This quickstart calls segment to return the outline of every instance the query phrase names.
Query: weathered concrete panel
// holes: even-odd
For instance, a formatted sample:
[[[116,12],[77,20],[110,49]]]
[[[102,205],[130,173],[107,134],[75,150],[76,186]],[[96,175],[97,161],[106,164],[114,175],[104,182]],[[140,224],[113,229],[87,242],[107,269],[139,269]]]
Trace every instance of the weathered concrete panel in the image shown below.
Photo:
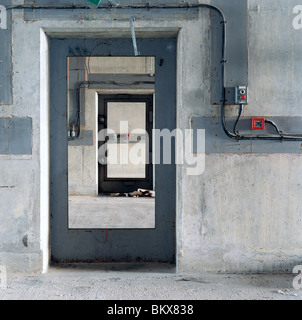
[[[302,35],[302,30],[295,30],[293,26],[293,20],[296,15],[293,12],[293,7],[297,5],[297,1],[293,0],[283,1],[285,0],[271,0],[263,1],[249,0],[249,105],[246,109],[244,115],[287,116],[302,116],[301,99],[302,67],[302,43],[301,39]]]
[[[21,155],[26,154],[28,155],[32,153],[32,118],[0,118],[0,154],[5,155]]]
[[[181,270],[204,270],[216,272],[265,272],[273,270],[283,271],[290,270],[301,261],[302,252],[300,244],[302,240],[301,189],[302,174],[301,167],[301,155],[286,156],[282,155],[209,155],[206,159],[206,171],[202,176],[187,178],[183,182],[183,189],[198,190],[192,197],[188,197],[188,192],[181,195],[184,202],[183,211],[182,230],[184,235],[182,239],[182,247],[179,252]]]
[[[37,271],[41,270],[41,264],[40,235],[38,226],[39,216],[39,199],[36,194],[39,194],[39,181],[38,176],[35,172],[35,167],[37,163],[30,160],[22,160],[14,157],[14,160],[0,159],[0,171],[0,221],[0,265],[6,266],[9,271]]]
[[[57,10],[53,9],[43,10],[26,10],[23,17],[27,20],[54,19],[63,20],[86,21],[90,21],[103,19],[105,13],[108,18],[116,20],[117,15],[120,20],[129,20],[130,17],[134,16],[139,20],[157,20],[165,21],[166,19],[181,20],[198,19],[198,9],[192,8],[162,10],[158,8],[150,10],[135,8],[119,10],[118,8],[108,6],[108,3],[102,4],[98,7],[84,0],[80,0],[75,4],[78,6],[88,7],[88,9],[71,9]],[[56,6],[54,5],[64,6],[73,5],[76,3],[70,0],[60,1],[39,0],[34,2],[38,6],[49,5]],[[121,5],[147,5],[149,1],[143,0],[138,0],[134,1],[122,1]],[[173,4],[171,5],[179,4],[183,5],[182,0],[166,0],[164,4]],[[152,5],[162,4],[162,0],[153,0]],[[32,4],[32,0],[25,0],[25,4]]]
[[[182,101],[182,107],[179,111],[179,126],[184,129],[190,127],[191,116],[204,117],[204,122],[200,123],[200,127],[209,131],[206,141],[209,154],[206,157],[206,168],[203,175],[194,177],[185,176],[185,167],[179,171],[180,186],[178,195],[179,215],[179,231],[178,270],[182,271],[245,272],[264,272],[289,270],[301,262],[301,209],[301,143],[275,143],[274,154],[270,154],[273,143],[269,145],[266,153],[264,149],[266,143],[260,142],[263,148],[260,154],[250,154],[240,145],[225,136],[220,125],[220,107],[210,107],[210,99],[197,92],[198,83],[205,94],[210,92],[206,66],[209,54],[205,49],[199,58],[200,66],[196,62],[198,57],[196,51],[189,50],[181,70],[186,70],[182,74],[182,83],[180,97]],[[296,1],[250,0],[248,37],[249,43],[249,105],[244,108],[243,117],[263,116],[273,119],[277,122],[286,117],[301,117],[301,89],[298,85],[302,80],[301,63],[301,30],[294,30],[292,23],[294,15],[291,13]],[[280,124],[280,128],[287,132],[301,131],[301,124],[297,118]],[[229,107],[226,112],[231,130],[239,108]],[[198,79],[194,72],[194,68],[203,71]],[[209,44],[205,35],[201,42],[206,48]],[[196,82],[196,87],[191,81],[192,76]],[[248,146],[251,153],[256,150]]]
[[[10,105],[12,102],[12,91],[11,87],[12,81],[12,77],[11,70],[12,72],[11,53],[11,13],[8,9],[5,14],[0,10],[1,15],[0,19],[6,19],[6,29],[2,29],[5,27],[2,20],[2,22],[0,25],[0,44],[1,42],[0,51],[0,105]],[[6,7],[11,4],[11,0],[2,0],[0,5]]]

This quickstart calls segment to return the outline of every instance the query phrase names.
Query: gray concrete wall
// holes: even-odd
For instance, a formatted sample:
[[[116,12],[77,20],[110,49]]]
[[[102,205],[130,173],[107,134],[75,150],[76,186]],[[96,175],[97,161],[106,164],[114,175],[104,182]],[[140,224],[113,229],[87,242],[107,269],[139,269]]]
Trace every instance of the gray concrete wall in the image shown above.
[[[13,66],[13,83],[12,87],[13,99],[13,104],[0,106],[0,117],[32,117],[32,155],[6,155],[0,156],[0,186],[5,187],[0,189],[0,264],[5,266],[10,270],[40,270],[42,265],[42,253],[40,249],[40,130],[40,52],[39,48],[40,38],[40,29],[34,28],[29,32],[31,36],[24,32],[20,33],[24,25],[22,14],[13,14],[14,22],[12,26],[13,52],[12,62]],[[13,186],[6,189],[5,186]]]
[[[249,154],[243,155],[231,154],[216,154],[207,154],[205,174],[199,177],[191,177],[184,175],[184,171],[180,171],[178,178],[180,182],[178,215],[179,249],[178,254],[179,270],[230,271],[256,271],[289,270],[302,260],[301,239],[302,214],[301,209],[301,154],[276,154],[266,155]],[[301,116],[301,91],[298,84],[302,81],[301,65],[302,33],[292,27],[294,1],[249,0],[249,29],[248,33],[249,47],[249,105],[244,108],[244,116],[262,115],[267,116]],[[208,85],[208,47],[203,45],[200,51],[199,46],[207,43],[207,35],[202,23],[180,33],[180,39],[187,38],[198,30],[202,37],[201,42],[193,42],[184,64],[181,66],[182,82],[185,86],[182,92],[182,103],[179,109],[179,127],[188,127],[191,114],[209,117],[216,117],[219,123],[219,109],[210,105],[207,94]],[[227,115],[234,116],[237,108],[228,108]]]
[[[302,214],[301,180],[301,154],[218,154],[207,154],[205,174],[197,177],[186,175],[184,166],[177,169],[177,265],[179,271],[284,271],[301,262],[302,258],[301,240]],[[47,60],[47,42],[44,34],[66,35],[85,34],[89,31],[89,36],[109,35],[116,36],[121,30],[129,38],[129,21],[106,21],[106,13],[102,20],[90,20],[73,21],[52,19],[24,21],[22,12],[16,10],[13,14],[12,35],[12,86],[13,104],[8,106],[0,105],[0,117],[32,117],[32,155],[0,156],[0,264],[11,270],[42,270],[48,263],[48,247],[49,214],[45,192],[48,185],[47,149],[43,149],[47,141],[47,131],[48,119],[47,80],[41,70],[45,70],[42,58]],[[292,22],[294,16],[291,10],[297,2],[292,0],[249,0],[249,104],[244,111],[245,116],[257,115],[276,116],[302,116],[302,110],[300,106],[302,73],[301,69],[302,31],[293,29]],[[197,19],[167,19],[154,15],[154,20],[137,20],[138,36],[152,36],[157,29],[164,36],[178,31],[177,100],[177,122],[180,129],[189,129],[191,115],[214,117],[219,117],[219,108],[210,104],[210,60],[211,44],[209,34],[210,19],[208,10],[201,10]],[[236,109],[230,108],[227,115],[234,116]],[[57,85],[65,85],[65,79]]]
[[[82,145],[68,146],[68,177],[69,195],[98,195],[97,166],[97,149],[96,145],[97,141],[97,135],[96,131],[97,125],[97,101],[96,92],[92,90],[83,90],[82,94],[85,107],[85,113],[84,115],[85,119],[81,129],[83,133],[86,130],[90,130],[91,134],[91,138],[89,144],[81,146]]]

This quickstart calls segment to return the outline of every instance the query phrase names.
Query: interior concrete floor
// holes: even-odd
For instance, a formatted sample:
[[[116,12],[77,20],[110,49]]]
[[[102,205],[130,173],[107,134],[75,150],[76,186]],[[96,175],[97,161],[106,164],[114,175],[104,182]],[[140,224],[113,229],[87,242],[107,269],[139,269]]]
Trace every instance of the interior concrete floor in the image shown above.
[[[68,264],[52,266],[46,274],[34,273],[29,274],[21,273],[7,274],[7,288],[0,289],[0,300],[302,300],[302,289],[296,291],[293,286],[294,275],[290,273],[278,274],[204,274],[176,273],[173,266],[165,264],[139,263],[123,263],[105,264]]]
[[[97,228],[104,229],[124,229],[155,228],[155,198],[143,197],[116,197],[106,196],[69,196],[69,203],[68,224],[70,229],[93,229]]]

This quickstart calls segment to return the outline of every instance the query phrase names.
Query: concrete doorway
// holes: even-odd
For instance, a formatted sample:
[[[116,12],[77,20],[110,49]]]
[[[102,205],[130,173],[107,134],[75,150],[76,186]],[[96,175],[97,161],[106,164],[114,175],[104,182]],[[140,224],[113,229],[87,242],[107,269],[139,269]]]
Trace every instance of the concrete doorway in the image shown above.
[[[128,56],[133,56],[132,39],[59,39],[51,38],[50,43],[50,117],[51,123],[50,127],[51,139],[50,143],[51,157],[51,196],[50,200],[51,216],[51,258],[53,262],[70,262],[89,261],[100,262],[106,261],[129,262],[142,261],[175,263],[176,238],[175,229],[176,197],[176,164],[158,164],[154,165],[156,198],[155,203],[155,216],[154,227],[140,228],[119,227],[121,228],[99,227],[70,228],[68,224],[69,201],[68,194],[69,181],[68,149],[69,145],[67,132],[68,128],[67,61],[67,57]],[[176,38],[163,38],[161,39],[138,39],[137,44],[140,48],[141,55],[147,57],[155,57],[156,74],[155,79],[155,92],[154,96],[155,108],[154,116],[156,129],[167,129],[172,132],[176,126]],[[81,145],[73,145],[82,149],[89,138],[82,136]],[[173,142],[172,151],[172,159],[174,159],[175,147]],[[117,199],[122,207],[123,199]]]

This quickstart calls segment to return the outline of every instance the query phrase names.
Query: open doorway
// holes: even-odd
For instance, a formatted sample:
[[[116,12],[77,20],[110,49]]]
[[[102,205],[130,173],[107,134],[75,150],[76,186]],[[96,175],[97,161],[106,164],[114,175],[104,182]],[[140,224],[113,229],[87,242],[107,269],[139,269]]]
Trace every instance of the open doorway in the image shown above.
[[[99,177],[99,186],[98,190],[99,194],[104,194],[108,193],[117,196],[140,196],[140,189],[148,190],[151,196],[155,194],[153,183],[152,148],[153,110],[153,96],[117,94],[118,95],[99,95],[98,129],[99,135],[102,141],[99,141],[98,173]]]
[[[154,128],[153,114],[155,89],[155,57],[121,57],[67,57],[68,77],[67,81],[68,121],[69,132],[68,141],[68,229],[155,229],[155,173],[152,162],[152,132]],[[117,197],[124,197],[118,201]]]
[[[70,117],[72,110],[67,106],[73,98],[68,98],[68,61],[69,57],[88,58],[91,66],[92,58],[105,57],[132,57],[132,43],[130,39],[50,39],[51,89],[51,228],[51,254],[54,261],[155,261],[175,263],[175,202],[176,176],[175,164],[164,164],[140,163],[134,167],[123,168],[121,178],[121,164],[109,167],[100,163],[98,156],[98,130],[107,127],[108,121],[113,123],[119,118],[123,120],[121,113],[128,115],[130,126],[134,125],[133,129],[143,129],[148,133],[151,128],[174,130],[176,125],[176,39],[137,39],[143,57],[154,57],[156,72],[151,82],[144,87],[137,87],[135,83],[142,84],[142,81],[133,81],[137,74],[123,75],[105,74],[101,80],[95,81],[97,73],[93,75],[94,86],[84,88],[81,97],[84,101],[83,107],[77,111],[83,122],[79,124],[81,135],[73,141],[68,141],[68,130],[70,135]],[[156,198],[144,199],[132,198],[142,205],[126,202],[124,197],[110,197],[120,211],[126,213],[121,225],[113,225],[111,219],[116,211],[105,202],[96,204],[102,193],[130,193],[138,189],[156,191]],[[142,131],[131,135],[127,130],[118,132],[114,138],[118,140],[119,146],[116,153],[129,151],[129,143],[133,146],[138,143],[142,146],[140,156],[146,159],[152,158],[153,142],[144,145],[145,136]],[[73,207],[87,217],[96,208],[98,213],[106,212],[109,224],[103,219],[101,226],[83,224],[76,227],[70,227],[69,214]],[[79,179],[79,172],[72,175],[74,168],[80,168],[87,173],[92,167],[85,160],[89,153],[94,154],[89,159],[96,169],[90,177],[94,183],[88,183],[90,179]],[[85,100],[91,98],[95,103],[89,104],[95,113],[92,127],[88,128],[89,117],[86,117],[89,107]],[[69,198],[77,189],[87,190],[87,194],[73,194],[77,199],[72,204]],[[151,209],[153,200],[153,217],[148,212],[148,205]],[[172,141],[172,159],[174,159],[175,146]],[[141,217],[145,224],[140,226],[136,225]],[[76,152],[71,157],[71,148]],[[153,219],[144,220],[145,215]],[[88,202],[82,200],[91,197]],[[160,145],[157,150],[163,151]],[[93,50],[93,55],[88,54]]]

